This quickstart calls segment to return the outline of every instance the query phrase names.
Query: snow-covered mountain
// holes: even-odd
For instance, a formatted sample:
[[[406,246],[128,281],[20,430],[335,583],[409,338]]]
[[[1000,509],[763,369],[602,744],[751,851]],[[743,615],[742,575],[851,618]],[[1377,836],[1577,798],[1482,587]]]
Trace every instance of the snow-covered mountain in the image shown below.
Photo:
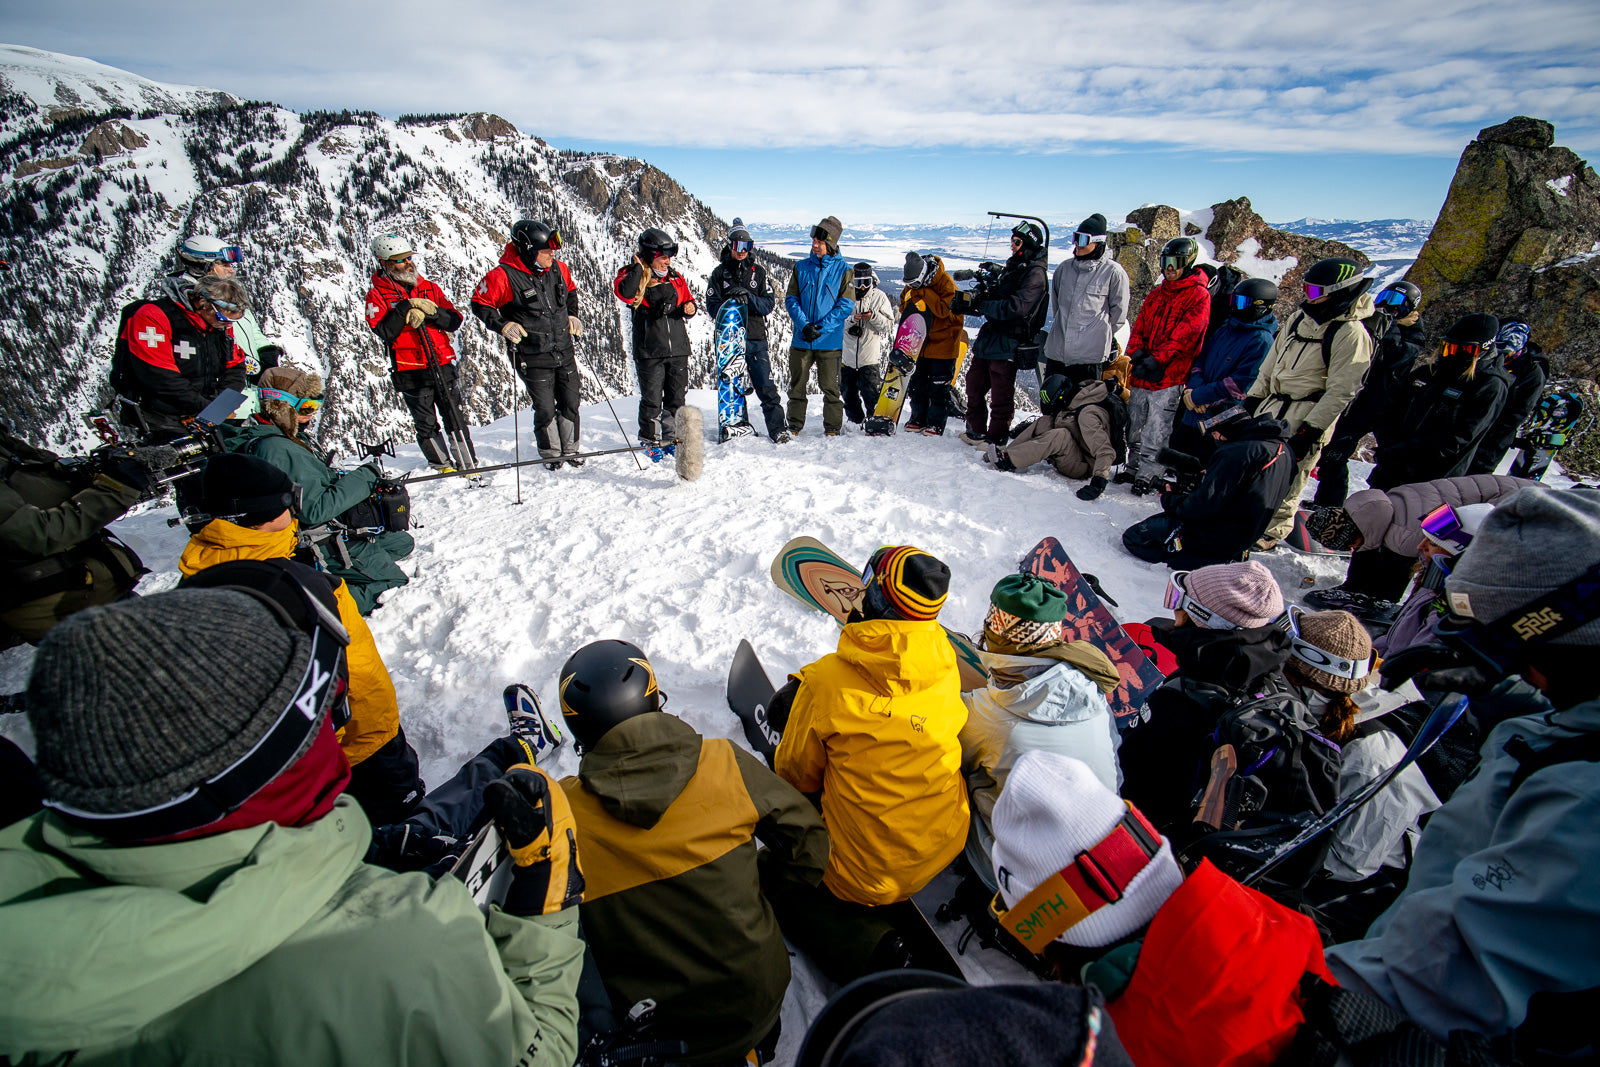
[[[1302,218],[1291,222],[1273,223],[1276,227],[1297,234],[1342,242],[1360,250],[1375,261],[1414,260],[1435,223],[1433,219],[1391,219],[1364,221]]]
[[[144,295],[189,232],[212,233],[244,245],[250,256],[241,270],[267,334],[278,337],[292,362],[320,369],[330,386],[321,432],[330,443],[410,436],[409,420],[388,382],[386,357],[361,316],[373,263],[367,248],[372,235],[396,231],[420,242],[422,267],[464,311],[476,282],[496,262],[513,220],[534,215],[560,227],[588,326],[579,351],[588,397],[631,390],[628,325],[610,284],[643,228],[656,225],[676,235],[682,249],[677,263],[698,290],[714,265],[726,226],[667,175],[635,158],[560,151],[493,115],[405,116],[395,122],[367,112],[295,112],[208,89],[160,84],[89,60],[0,45],[0,258],[7,262],[8,298],[0,308],[0,413],[31,439],[59,446],[89,443],[80,415],[110,399],[103,385],[121,305]],[[457,346],[465,355],[469,419],[482,424],[509,411],[513,378],[502,344],[468,313]],[[709,346],[710,323],[703,316],[690,327],[699,344]],[[705,380],[701,363],[691,383]]]

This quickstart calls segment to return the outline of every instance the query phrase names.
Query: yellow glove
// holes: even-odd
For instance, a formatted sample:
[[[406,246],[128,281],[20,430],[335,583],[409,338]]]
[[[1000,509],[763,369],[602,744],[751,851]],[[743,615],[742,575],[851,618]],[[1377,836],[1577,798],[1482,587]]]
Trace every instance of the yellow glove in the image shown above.
[[[437,304],[425,298],[414,297],[409,299],[412,308],[421,310],[425,316],[432,316],[437,313],[438,309]]]
[[[506,323],[500,330],[501,335],[513,344],[520,343],[527,335],[525,330],[519,323],[512,321]]]
[[[569,316],[568,320],[569,326],[569,333],[573,335],[582,335],[583,331],[583,323],[575,316]]]
[[[551,914],[581,902],[585,884],[578,857],[574,818],[564,790],[543,770],[530,764],[517,764],[485,788],[484,801],[516,865],[503,908],[508,913],[521,916]]]
[[[411,307],[406,313],[405,319],[407,326],[414,328],[420,328],[423,324],[426,317],[423,311],[415,307]]]

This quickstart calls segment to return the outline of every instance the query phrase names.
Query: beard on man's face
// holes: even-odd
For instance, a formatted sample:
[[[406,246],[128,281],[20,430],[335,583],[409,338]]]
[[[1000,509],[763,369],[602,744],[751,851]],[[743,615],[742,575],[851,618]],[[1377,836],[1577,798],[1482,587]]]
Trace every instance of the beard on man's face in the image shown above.
[[[413,262],[403,267],[392,265],[388,266],[388,274],[395,280],[407,286],[415,285],[419,274],[416,264]]]

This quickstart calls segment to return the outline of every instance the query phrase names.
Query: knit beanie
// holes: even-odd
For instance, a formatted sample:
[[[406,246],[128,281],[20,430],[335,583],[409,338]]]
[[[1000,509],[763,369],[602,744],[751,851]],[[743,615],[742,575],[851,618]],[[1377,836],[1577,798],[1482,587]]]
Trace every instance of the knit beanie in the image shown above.
[[[727,238],[730,243],[737,240],[753,241],[751,234],[739,218],[735,218],[733,222]]]
[[[1423,538],[1453,556],[1459,556],[1471,542],[1480,530],[1485,519],[1496,507],[1491,503],[1478,503],[1455,508],[1456,517],[1460,523],[1460,528],[1448,535],[1436,535],[1423,528]]]
[[[286,364],[281,365],[263,371],[259,379],[259,386],[280,390],[303,399],[313,398],[320,399],[323,393],[323,381],[318,373]]]
[[[26,695],[29,720],[37,741],[37,765],[49,799],[87,812],[110,814],[133,812],[166,804],[241,760],[272,728],[298,691],[313,656],[310,637],[285,627],[267,607],[246,594],[229,590],[179,589],[80,612],[61,622],[39,643]],[[323,715],[305,721],[306,734],[294,758],[309,749]]]
[[[1076,232],[1104,237],[1108,232],[1107,218],[1101,213],[1094,213],[1083,220],[1077,228]]]
[[[260,526],[277,518],[292,504],[294,484],[281,470],[256,456],[236,452],[220,454],[209,459],[201,477],[202,508],[210,515],[247,527]]]
[[[1342,610],[1303,613],[1291,608],[1299,639],[1291,647],[1292,666],[1312,683],[1339,693],[1352,694],[1362,691],[1368,684],[1372,655],[1370,634],[1354,615]],[[1347,661],[1360,667],[1365,664],[1358,679],[1343,677],[1322,669],[1330,661]]]
[[[1361,530],[1347,510],[1341,507],[1327,507],[1313,510],[1306,522],[1308,532],[1319,543],[1333,551],[1349,551],[1362,535]]]
[[[1584,489],[1562,490],[1536,485],[1523,488],[1500,502],[1484,520],[1474,540],[1460,556],[1446,582],[1452,613],[1484,623],[1495,622],[1576,578],[1600,561],[1600,493]],[[1551,640],[1555,646],[1591,646],[1600,644],[1599,616]]]
[[[885,546],[874,553],[869,562],[861,613],[865,619],[894,619],[910,621],[923,621],[935,619],[947,596],[950,576],[949,568],[941,561],[929,554],[911,546]]]
[[[989,609],[985,621],[986,630],[1007,639],[1012,645],[1031,646],[1052,643],[1062,639],[1062,623],[1067,614],[1068,607],[1066,595],[1054,585],[1034,575],[1011,574],[1002,578],[991,592]]]
[[[1252,628],[1268,625],[1283,614],[1284,604],[1278,582],[1260,562],[1252,561],[1214,565],[1196,569],[1188,574],[1185,587],[1190,596],[1211,611],[1242,628]]]
[[[824,231],[826,243],[830,253],[837,253],[838,245],[843,229],[842,222],[834,216],[830,215],[822,219],[814,228]]]
[[[1043,750],[1031,750],[1019,757],[1008,775],[991,819],[995,839],[993,857],[1002,897],[1009,908],[1110,835],[1127,813],[1127,804],[1101,782],[1086,764],[1075,758]],[[1119,899],[1103,905],[1056,938],[1063,944],[1089,948],[1107,946],[1134,933],[1150,921],[1183,880],[1183,874],[1172,853],[1171,842],[1162,837],[1159,851],[1128,883]]]

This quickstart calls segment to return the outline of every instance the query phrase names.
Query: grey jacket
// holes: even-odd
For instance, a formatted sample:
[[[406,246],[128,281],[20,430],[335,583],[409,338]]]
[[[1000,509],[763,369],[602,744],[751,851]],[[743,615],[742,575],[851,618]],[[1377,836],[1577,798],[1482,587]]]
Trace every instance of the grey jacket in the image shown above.
[[[1067,364],[1101,363],[1108,359],[1115,331],[1126,322],[1130,300],[1129,278],[1121,265],[1107,254],[1096,260],[1070,258],[1058,266],[1051,283],[1050,291],[1054,315],[1044,349],[1044,358]]]
[[[1474,703],[1479,716],[1494,720],[1513,713],[1492,730],[1482,747],[1479,768],[1432,817],[1421,836],[1404,893],[1374,922],[1364,939],[1330,947],[1326,961],[1341,986],[1368,991],[1403,1012],[1441,1040],[1457,1028],[1495,1037],[1524,1023],[1532,995],[1600,987],[1600,863],[1594,862],[1600,814],[1600,762],[1569,762],[1541,769],[1510,794],[1509,784],[1519,762],[1504,749],[1517,736],[1537,752],[1560,739],[1600,730],[1600,700],[1592,700],[1558,712],[1526,683],[1511,678]]]

